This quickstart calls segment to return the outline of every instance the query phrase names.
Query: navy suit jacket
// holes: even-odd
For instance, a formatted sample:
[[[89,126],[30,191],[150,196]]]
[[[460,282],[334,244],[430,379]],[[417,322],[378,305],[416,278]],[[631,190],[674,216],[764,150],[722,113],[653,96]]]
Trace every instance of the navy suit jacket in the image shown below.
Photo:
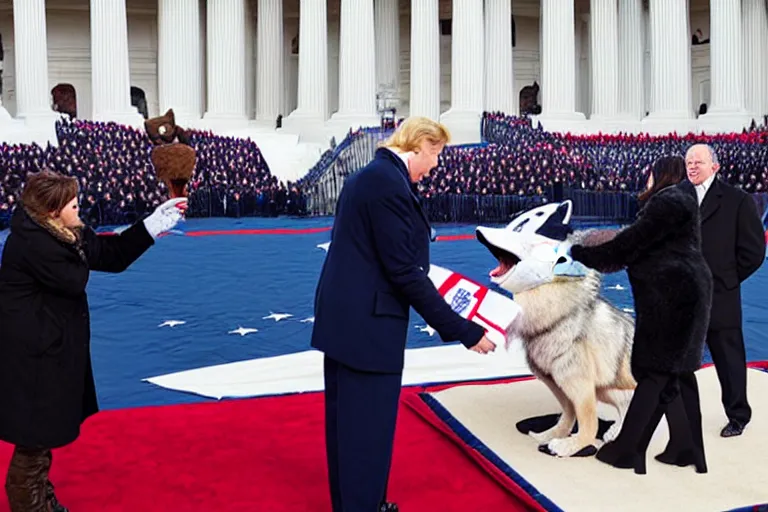
[[[454,312],[439,293],[428,276],[429,268],[430,225],[413,190],[405,163],[389,149],[379,148],[369,165],[347,177],[338,200],[330,246],[321,273],[315,296],[315,317],[311,345],[337,361],[356,369],[377,372],[399,372],[403,370],[405,348],[408,330],[410,307],[414,308],[445,341],[460,341],[470,349],[486,334],[483,328]]]

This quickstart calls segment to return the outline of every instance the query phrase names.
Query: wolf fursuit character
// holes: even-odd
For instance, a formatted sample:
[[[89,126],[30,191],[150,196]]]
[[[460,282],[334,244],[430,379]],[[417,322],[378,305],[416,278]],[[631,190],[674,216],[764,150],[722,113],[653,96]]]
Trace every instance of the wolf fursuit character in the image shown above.
[[[562,413],[554,427],[539,433],[528,432],[540,445],[540,451],[561,457],[593,455],[597,450],[595,443],[598,430],[597,400],[617,408],[618,419],[604,435],[604,441],[612,440],[618,435],[636,384],[630,370],[630,358],[635,324],[631,316],[617,309],[600,296],[601,274],[584,266],[577,273],[558,272],[556,268],[574,264],[562,251],[563,247],[577,243],[593,245],[606,232],[588,231],[573,232],[569,225],[573,203],[566,201],[542,206],[524,212],[515,218],[504,228],[477,227],[476,237],[497,258],[499,265],[489,273],[493,283],[510,292],[523,310],[506,330],[507,347],[515,339],[522,340],[529,367],[534,375],[548,386],[562,407]],[[579,424],[577,433],[571,434],[576,420]]]

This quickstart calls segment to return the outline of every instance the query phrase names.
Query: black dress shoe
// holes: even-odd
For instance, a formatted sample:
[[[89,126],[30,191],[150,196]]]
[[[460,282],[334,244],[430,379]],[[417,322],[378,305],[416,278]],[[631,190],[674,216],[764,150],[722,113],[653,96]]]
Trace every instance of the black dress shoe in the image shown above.
[[[399,508],[398,507],[395,503],[385,502],[380,507],[379,512],[399,512]]]
[[[742,434],[746,425],[741,425],[738,421],[734,420],[730,420],[726,426],[721,430],[721,437],[731,437],[738,436]]]

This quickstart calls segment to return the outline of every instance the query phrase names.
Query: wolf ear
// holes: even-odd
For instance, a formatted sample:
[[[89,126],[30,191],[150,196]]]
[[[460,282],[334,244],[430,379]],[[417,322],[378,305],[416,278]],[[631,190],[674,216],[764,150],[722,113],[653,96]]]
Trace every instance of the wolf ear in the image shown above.
[[[545,222],[536,232],[540,235],[552,239],[562,241],[566,239],[569,234],[574,232],[569,223],[572,213],[572,203],[569,199],[560,204],[556,210],[549,216]]]

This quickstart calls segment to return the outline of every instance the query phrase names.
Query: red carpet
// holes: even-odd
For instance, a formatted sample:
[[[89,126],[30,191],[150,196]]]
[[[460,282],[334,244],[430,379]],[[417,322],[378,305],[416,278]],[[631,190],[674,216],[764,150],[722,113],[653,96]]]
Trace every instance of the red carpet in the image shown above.
[[[61,502],[75,512],[107,511],[230,511],[257,510],[273,512],[330,512],[324,454],[322,394],[313,393],[283,397],[226,401],[215,403],[144,408],[102,412],[85,424],[81,438],[71,446],[55,451],[51,476]],[[396,439],[389,498],[397,502],[403,512],[521,511],[528,509],[462,452],[460,448],[435,430],[407,407],[401,407]],[[0,443],[0,473],[3,483],[10,454],[10,446]],[[8,512],[4,491],[0,500],[0,512]]]
[[[185,232],[185,235],[194,237],[201,236],[232,235],[285,235],[312,234],[330,231],[331,227],[322,227],[318,228],[304,228],[300,229],[286,228],[247,229],[231,230],[202,230]]]

